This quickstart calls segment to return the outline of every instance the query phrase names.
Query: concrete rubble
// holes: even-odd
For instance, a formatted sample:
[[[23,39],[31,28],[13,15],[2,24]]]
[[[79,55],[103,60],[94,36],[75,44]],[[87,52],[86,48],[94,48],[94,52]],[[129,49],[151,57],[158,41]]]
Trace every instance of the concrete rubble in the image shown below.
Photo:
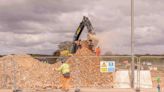
[[[61,74],[53,69],[58,68],[61,64],[60,62],[53,64],[49,64],[41,62],[38,60],[29,55],[9,55],[1,58],[0,59],[0,75],[1,79],[0,82],[2,83],[1,86],[2,87],[8,88],[12,88],[14,84],[14,81],[15,81],[17,88],[30,88],[34,89],[39,88],[55,88],[59,87],[60,83],[60,78]],[[78,86],[91,87],[106,87],[110,88],[112,87],[112,83],[111,74],[108,73],[104,74],[100,73],[99,67],[100,59],[97,57],[85,57],[88,56],[95,56],[93,52],[91,52],[88,48],[84,47],[80,49],[79,49],[76,54],[71,57],[67,59],[67,61],[71,66],[71,70],[72,82],[71,80],[72,87]],[[6,67],[1,67],[4,65]],[[14,77],[15,77],[16,80],[14,80]]]
[[[60,85],[60,78],[61,74],[59,72],[55,71],[55,68],[57,68],[62,64],[59,62],[52,64],[44,63],[36,59],[29,55],[9,55],[1,58],[0,59],[0,83],[1,83],[0,87],[3,88],[12,88],[14,87],[14,83],[16,83],[16,87],[24,89],[24,88],[37,89],[54,88],[58,88]],[[80,86],[81,87],[85,87],[108,88],[112,88],[114,84],[113,77],[116,74],[108,73],[100,73],[100,58],[97,56],[87,48],[87,44],[85,40],[83,43],[82,41],[82,48],[78,50],[77,51],[74,55],[68,58],[67,61],[70,64],[71,68],[71,83],[72,87],[76,87]],[[153,80],[153,87],[156,87],[156,81],[155,79],[157,75],[161,77],[162,83],[161,81],[161,86],[164,86],[164,77],[162,77],[164,73],[163,73],[156,71],[151,71],[151,75]]]

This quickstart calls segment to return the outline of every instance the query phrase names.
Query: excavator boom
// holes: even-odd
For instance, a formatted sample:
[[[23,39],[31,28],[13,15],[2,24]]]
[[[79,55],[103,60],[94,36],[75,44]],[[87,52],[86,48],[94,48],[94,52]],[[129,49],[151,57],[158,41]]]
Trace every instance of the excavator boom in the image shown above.
[[[82,21],[76,31],[73,38],[73,44],[71,48],[71,53],[75,53],[76,52],[76,48],[77,46],[75,42],[76,41],[78,40],[85,26],[87,27],[88,32],[93,32],[93,27],[89,19],[85,16],[84,16]]]

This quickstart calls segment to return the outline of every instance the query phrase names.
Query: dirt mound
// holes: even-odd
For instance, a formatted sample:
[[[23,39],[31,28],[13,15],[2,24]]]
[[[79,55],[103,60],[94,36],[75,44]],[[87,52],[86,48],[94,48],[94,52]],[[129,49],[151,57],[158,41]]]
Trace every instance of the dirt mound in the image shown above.
[[[36,59],[35,59],[29,55],[11,55],[3,57],[0,60],[1,62],[5,63],[5,70],[1,75],[3,76],[3,80],[7,80],[2,82],[5,84],[1,86],[9,88],[13,87],[14,81],[14,75],[16,79],[16,84],[18,88],[43,88],[48,87],[52,85],[52,82],[56,83],[54,84],[59,84],[59,82],[56,78],[60,77],[59,76],[59,73],[53,70],[56,66],[58,64],[54,65],[50,65],[45,63],[40,62]],[[15,71],[14,69],[15,67]]]
[[[99,64],[100,66],[100,61],[99,57],[95,57],[95,54],[88,49],[89,48],[84,47],[80,49],[79,49],[74,56],[68,59],[67,62],[70,63],[72,72],[73,73],[72,75],[73,79],[74,79],[78,80],[78,85],[82,86],[91,87],[112,87],[112,83],[111,74],[108,73],[104,74],[100,73],[100,69],[99,66],[100,68]],[[73,83],[76,84],[77,84],[77,83]]]
[[[16,82],[17,89],[18,88],[45,88],[50,87],[55,88],[58,86],[59,86],[61,74],[53,69],[58,68],[61,64],[60,62],[53,64],[49,64],[38,61],[40,60],[35,59],[29,55],[9,55],[1,58],[0,59],[1,66],[0,67],[1,71],[2,71],[2,66],[5,62],[5,70],[6,71],[0,72],[0,76],[3,77],[2,80],[1,80],[2,86],[1,84],[2,87],[11,88],[13,87],[14,81]],[[71,57],[67,59],[67,62],[70,64],[71,68],[71,73],[72,79],[71,84],[72,82],[72,87],[79,86],[92,87],[96,86],[97,87],[112,87],[112,81],[110,80],[111,74],[104,74],[100,73],[99,67],[99,63],[100,63],[99,57],[93,57],[95,54],[89,50],[86,46],[85,46],[80,49]],[[6,81],[2,81],[3,80],[5,80]],[[89,56],[90,56],[92,57],[88,57]],[[13,79],[15,78],[16,80]]]

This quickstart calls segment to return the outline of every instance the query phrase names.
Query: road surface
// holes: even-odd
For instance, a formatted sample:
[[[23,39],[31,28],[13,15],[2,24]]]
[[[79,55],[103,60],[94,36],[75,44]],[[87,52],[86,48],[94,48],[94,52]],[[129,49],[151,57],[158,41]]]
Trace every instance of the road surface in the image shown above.
[[[133,89],[106,89],[92,88],[82,88],[80,92],[137,92]],[[63,92],[58,89],[59,90],[55,89],[40,90],[34,90],[36,91],[32,90],[28,89],[29,90],[26,89],[22,91],[17,91],[20,92]],[[156,92],[158,91],[154,88],[152,89],[141,89],[141,91],[139,92]],[[14,92],[12,90],[8,89],[0,89],[0,92]],[[72,89],[68,92],[74,92],[74,89]],[[160,91],[163,92],[164,92],[164,90]]]

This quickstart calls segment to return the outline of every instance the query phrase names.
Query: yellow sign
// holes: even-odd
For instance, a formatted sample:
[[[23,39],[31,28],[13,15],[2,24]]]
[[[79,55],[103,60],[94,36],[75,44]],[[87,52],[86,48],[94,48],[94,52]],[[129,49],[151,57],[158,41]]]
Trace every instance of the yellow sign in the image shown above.
[[[108,69],[106,68],[100,68],[100,72],[108,72]]]
[[[108,72],[108,67],[107,69],[108,63],[104,61],[102,62],[100,62],[100,72]]]

